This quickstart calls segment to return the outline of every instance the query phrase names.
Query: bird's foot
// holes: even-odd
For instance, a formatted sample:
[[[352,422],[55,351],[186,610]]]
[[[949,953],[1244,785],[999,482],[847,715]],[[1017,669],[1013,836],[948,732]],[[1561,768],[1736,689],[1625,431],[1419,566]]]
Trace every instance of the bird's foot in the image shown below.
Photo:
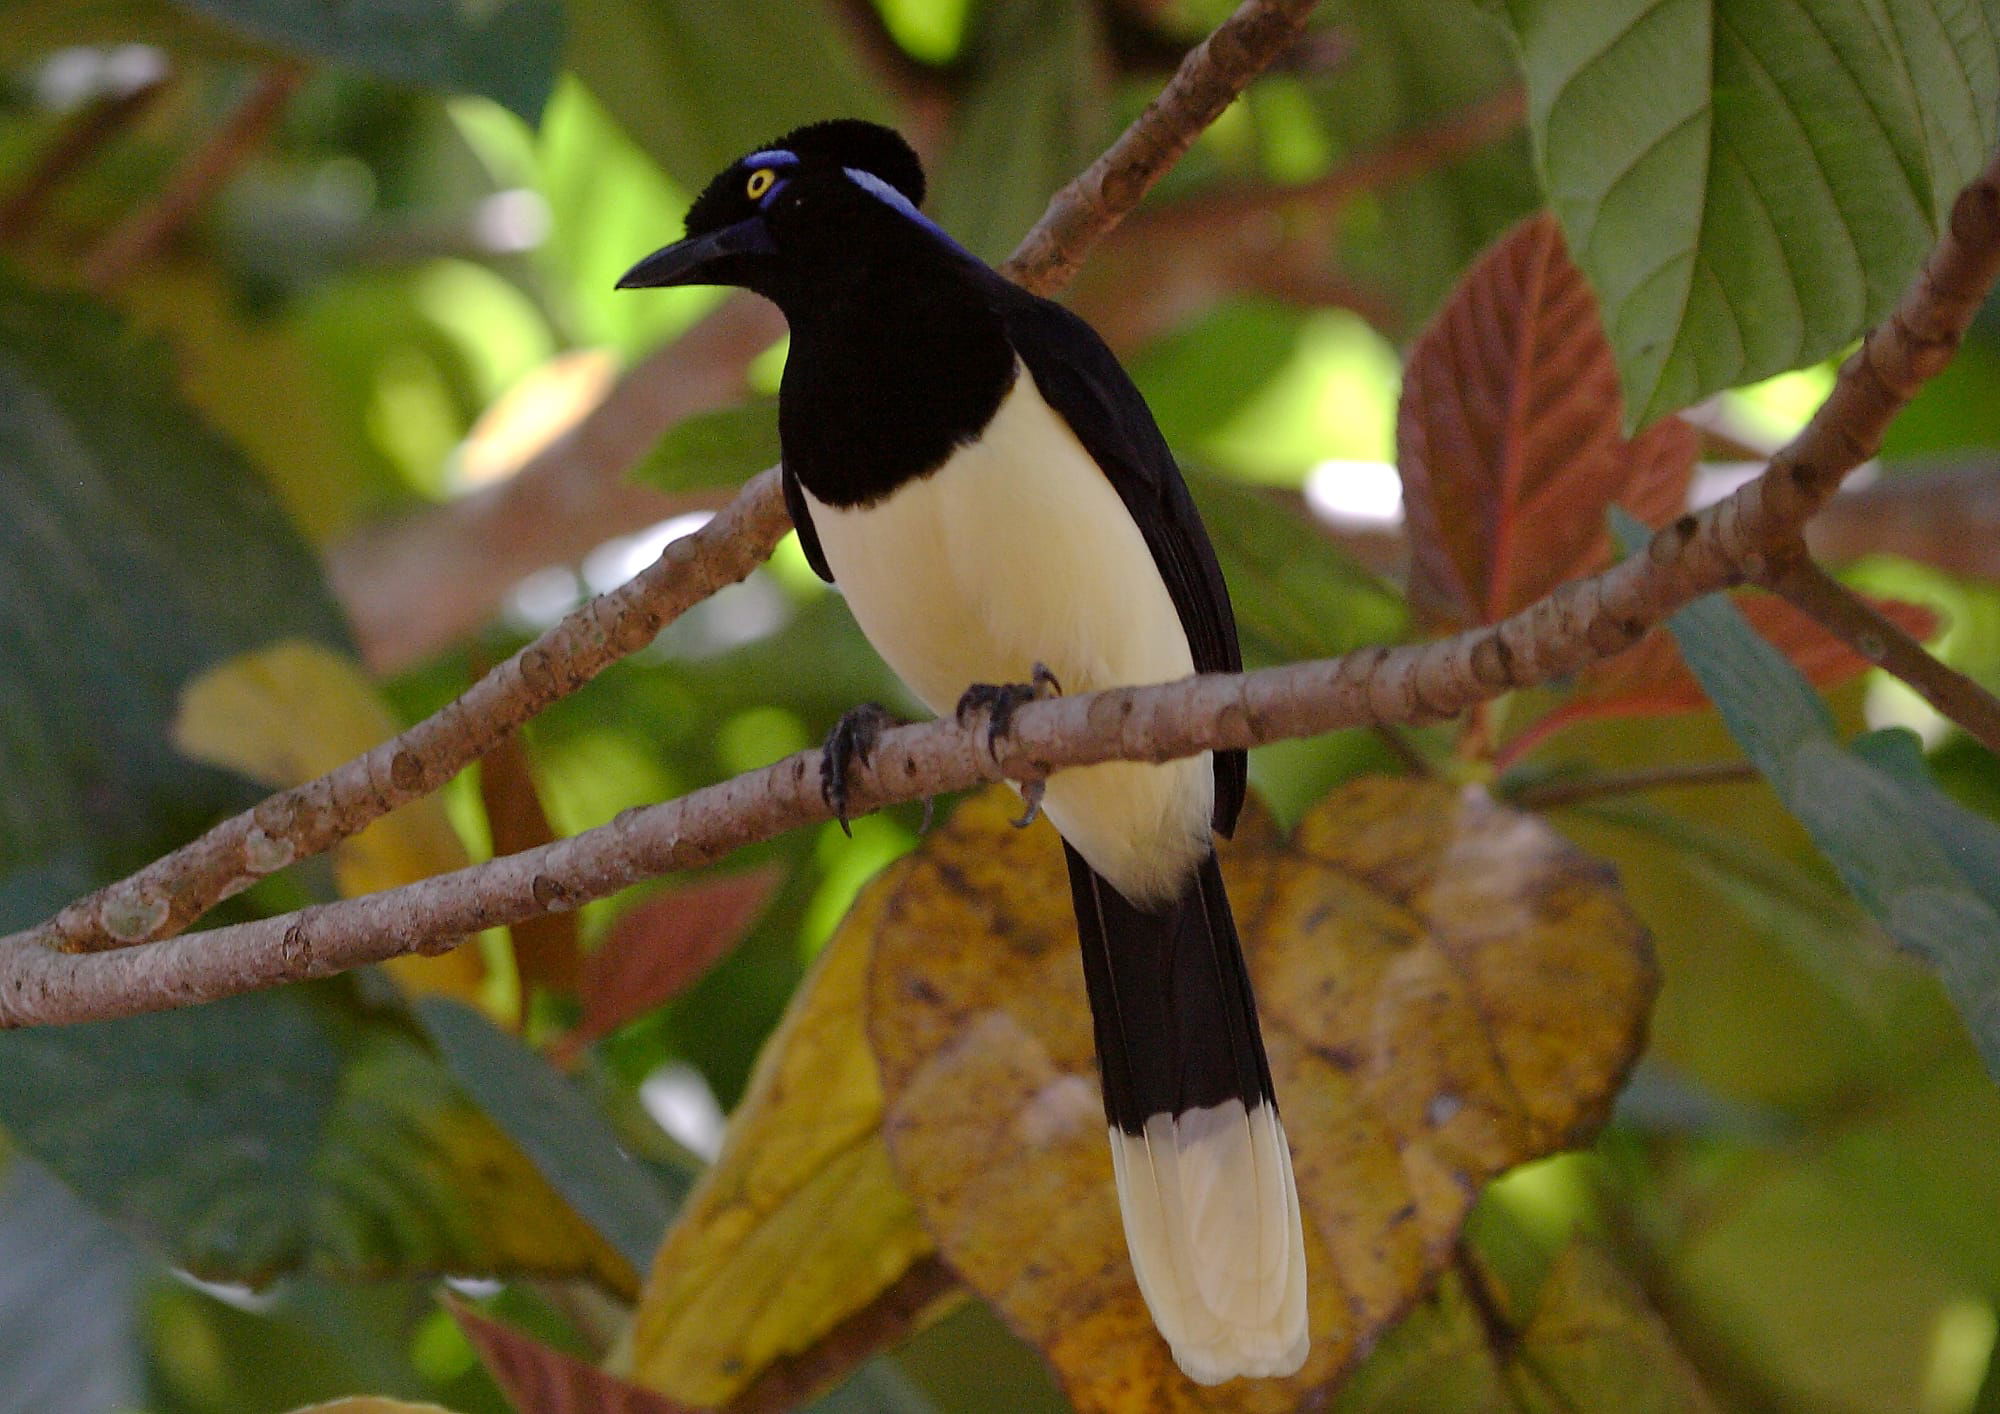
[[[982,710],[987,714],[988,725],[987,740],[989,751],[995,751],[998,740],[1008,732],[1014,711],[1026,703],[1061,695],[1062,684],[1045,664],[1036,662],[1029,682],[1001,684],[972,684],[962,695],[956,707],[955,715],[961,727]],[[1044,779],[1036,778],[1016,783],[1028,807],[1024,816],[1012,823],[1018,828],[1026,828],[1039,816],[1045,785]]]
[[[822,796],[845,834],[851,838],[848,811],[847,775],[852,763],[866,763],[883,728],[897,724],[897,719],[876,703],[864,703],[846,712],[829,733],[822,748],[821,775]]]

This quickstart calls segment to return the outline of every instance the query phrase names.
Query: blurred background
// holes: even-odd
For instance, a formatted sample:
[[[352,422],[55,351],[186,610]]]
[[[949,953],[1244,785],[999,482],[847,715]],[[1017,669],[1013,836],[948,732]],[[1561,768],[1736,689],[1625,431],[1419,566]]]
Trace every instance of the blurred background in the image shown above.
[[[0,925],[17,926],[438,707],[588,596],[619,586],[773,460],[783,324],[767,306],[712,290],[614,293],[621,271],[677,234],[687,201],[714,169],[796,123],[846,113],[896,123],[927,157],[937,218],[996,262],[1230,8],[1218,0],[537,0],[326,7],[283,0],[14,0],[0,8]],[[130,1023],[0,1036],[0,1410],[270,1411],[360,1392],[436,1400],[468,1413],[508,1407],[434,1292],[437,1279],[563,1349],[602,1353],[658,1225],[607,1252],[525,1169],[519,1117],[479,1088],[478,1046],[407,999],[455,998],[554,1060],[569,1090],[671,1196],[711,1157],[761,1044],[862,884],[919,838],[915,806],[750,847],[698,878],[664,881],[436,961]],[[2000,1410],[2000,1372],[1990,1376],[2000,1276],[2000,1103],[1936,985],[1891,951],[1762,786],[1737,781],[1593,804],[1543,797],[1556,825],[1619,869],[1666,972],[1649,1055],[1604,1139],[1501,1181],[1474,1220],[1502,1268],[1532,1274],[1581,1229],[1618,1252],[1731,1408]],[[1401,353],[1483,248],[1542,201],[1508,32],[1470,0],[1334,3],[1099,250],[1067,296],[1121,354],[1197,485],[1257,666],[1411,637],[1395,433]],[[844,709],[870,699],[916,714],[790,539],[768,565],[696,609],[387,835],[267,881],[217,914],[254,917],[569,834],[817,743]],[[1940,655],[2000,685],[2000,320],[1983,315],[1964,354],[1896,425],[1882,460],[1815,530],[1854,583],[1926,608]],[[1287,821],[1350,776],[1432,766],[1526,790],[1567,771],[1734,757],[1713,714],[1599,715],[1495,751],[1563,699],[1559,688],[1500,705],[1469,750],[1450,730],[1340,734],[1256,752],[1252,783]],[[917,1338],[853,1407],[1064,1408],[1040,1360],[976,1302]],[[1833,376],[1818,365],[1701,403],[1700,499],[1734,486],[1811,413]],[[2000,807],[1994,762],[1880,674],[1848,675],[1830,698],[1847,726],[1910,726],[1958,801]],[[663,976],[593,960],[666,950],[720,960]]]

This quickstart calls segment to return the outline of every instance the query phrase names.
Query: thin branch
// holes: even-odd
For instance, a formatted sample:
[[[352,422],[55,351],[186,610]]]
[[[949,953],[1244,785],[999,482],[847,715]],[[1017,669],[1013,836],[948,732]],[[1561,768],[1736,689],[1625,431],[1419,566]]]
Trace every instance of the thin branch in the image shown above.
[[[1758,780],[1757,768],[1745,761],[1715,761],[1673,764],[1660,767],[1591,775],[1528,786],[1508,795],[1509,803],[1524,809],[1544,811],[1621,795],[1666,788],[1741,783]]]
[[[1995,752],[2000,754],[2000,701],[1973,680],[1943,663],[1867,600],[1833,578],[1803,554],[1765,582],[1772,589],[1852,647],[1858,654],[1902,679],[1937,710]]]
[[[213,135],[186,158],[156,199],[121,224],[85,262],[85,279],[93,288],[101,290],[121,282],[155,251],[164,246],[245,163],[272,130],[304,78],[303,71],[288,65],[266,69],[249,93]]]
[[[894,1347],[935,1318],[941,1304],[961,1292],[955,1272],[935,1253],[914,1261],[894,1283],[804,1351],[772,1361],[745,1390],[724,1406],[724,1414],[776,1414],[802,1406],[871,1356]]]
[[[705,863],[742,844],[829,817],[818,787],[819,752],[807,752],[575,837],[392,891],[121,951],[64,955],[46,944],[157,937],[207,889],[210,900],[280,865],[302,838],[323,846],[446,777],[441,764],[469,738],[494,738],[531,713],[525,699],[551,700],[607,661],[647,641],[664,619],[648,594],[682,605],[743,574],[767,552],[784,522],[773,471],[762,474],[707,530],[672,547],[630,598],[609,595],[573,616],[567,641],[531,646],[430,724],[431,755],[387,746],[301,792],[285,793],[184,850],[64,913],[68,931],[49,925],[0,940],[0,1027],[80,1020],[187,1004],[429,949],[482,929],[603,896],[640,879]],[[849,797],[857,812],[1000,778],[1033,779],[1057,769],[1114,759],[1157,761],[1367,724],[1433,721],[1516,689],[1546,682],[1627,647],[1674,610],[1708,592],[1774,576],[1798,554],[1799,526],[1877,446],[1890,417],[1948,360],[2000,266],[2000,157],[1955,203],[1950,229],[1895,312],[1846,364],[1815,418],[1754,483],[1656,533],[1646,549],[1601,574],[1565,585],[1508,619],[1431,643],[1365,650],[1342,658],[1027,704],[1016,714],[1000,760],[986,749],[984,731],[941,721],[887,731],[867,765],[851,774]],[[354,792],[331,811],[327,797],[336,778]]]
[[[769,555],[790,525],[774,467],[749,481],[739,496],[700,531],[669,546],[659,561],[624,586],[583,605],[432,717],[313,782],[269,798],[129,877],[71,904],[49,922],[18,936],[35,945],[75,952],[114,949],[171,938],[217,903],[292,862],[321,852],[402,804],[435,790],[519,725],[640,647],[692,605],[745,576]],[[1189,57],[1167,88],[1098,162],[1061,192],[1003,269],[1027,287],[1046,292],[1065,282],[1090,243],[1108,232],[1195,137],[1189,125],[1210,122],[1301,27],[1310,0],[1248,0]],[[1060,224],[1059,240],[1039,234]]]
[[[714,508],[711,498],[673,496],[627,479],[626,472],[670,425],[744,397],[748,365],[784,332],[774,306],[748,295],[737,295],[623,375],[596,408],[503,483],[402,520],[367,527],[330,547],[327,576],[349,618],[366,663],[379,673],[407,667],[483,625],[501,596],[528,574],[547,565],[573,562],[604,541],[695,507]]]
[[[26,175],[0,202],[0,244],[10,244],[23,238],[37,222],[58,188],[105,146],[137,121],[167,87],[167,78],[158,78],[96,103],[69,122]]]
[[[1171,82],[1109,149],[1053,198],[1046,213],[1017,248],[1002,271],[1039,294],[1062,286],[1073,276],[1090,247],[1117,225],[1253,78],[1301,33],[1315,0],[1244,0],[1228,19],[1185,57]]]
[[[1808,526],[1807,542],[1815,558],[1840,564],[1873,553],[1896,554],[1964,576],[2000,581],[2000,462],[1982,460],[1939,468],[1904,467],[1866,487],[1843,491]]]

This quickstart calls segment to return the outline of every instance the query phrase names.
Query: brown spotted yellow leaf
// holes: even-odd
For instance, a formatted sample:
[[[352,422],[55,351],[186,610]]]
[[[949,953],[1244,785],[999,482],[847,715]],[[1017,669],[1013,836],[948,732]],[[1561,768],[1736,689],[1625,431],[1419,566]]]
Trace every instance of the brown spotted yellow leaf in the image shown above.
[[[1319,1397],[1434,1281],[1482,1184],[1514,1164],[1573,1144],[1600,1125],[1640,1045],[1655,981],[1648,942],[1610,875],[1535,819],[1444,783],[1365,779],[1334,792],[1284,840],[1264,820],[1248,819],[1223,862],[1255,984],[1306,1223],[1312,1355],[1296,1377],[1201,1388],[1182,1378],[1154,1330],[1131,1272],[1117,1210],[1066,878],[1053,832],[1008,825],[1019,805],[1001,790],[973,799],[863,902],[876,915],[868,1026],[888,1098],[886,1133],[896,1172],[950,1265],[1050,1359],[1080,1410],[1290,1410]]]
[[[174,746],[184,754],[282,790],[314,779],[393,736],[399,725],[360,666],[323,645],[301,640],[286,640],[227,661],[190,682],[184,689],[173,729]],[[349,897],[396,887],[464,866],[470,861],[439,800],[428,796],[405,805],[334,848],[336,885]],[[477,948],[461,947],[437,956],[404,956],[385,964],[397,981],[415,993],[444,993],[477,1003],[485,973]]]
[[[905,865],[890,868],[858,901],[819,960],[759,1059],[746,1097],[732,1117],[723,1152],[690,1196],[655,1261],[635,1320],[631,1378],[692,1405],[722,1404],[741,1391],[772,1361],[802,1352],[892,1286],[910,1264],[935,1249],[892,1171],[881,1130],[884,1099],[863,1031],[862,1005],[876,916]]]

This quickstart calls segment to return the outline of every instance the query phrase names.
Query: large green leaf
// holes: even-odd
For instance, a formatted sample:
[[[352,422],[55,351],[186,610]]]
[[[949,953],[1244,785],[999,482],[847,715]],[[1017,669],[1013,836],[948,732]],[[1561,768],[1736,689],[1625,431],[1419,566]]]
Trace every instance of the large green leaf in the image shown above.
[[[234,653],[292,634],[344,646],[344,632],[308,551],[239,453],[210,432],[175,394],[160,349],[134,342],[104,308],[82,299],[31,292],[0,275],[0,873],[69,859],[68,883],[141,858],[243,797],[228,778],[175,757],[166,740],[176,694],[187,678]]]
[[[891,119],[884,95],[868,79],[827,5],[798,5],[794,0],[734,0],[723,10],[706,0],[570,0],[568,64],[636,143],[682,186],[697,189],[726,164],[794,125],[834,116]]]
[[[559,67],[563,38],[562,0],[239,0],[121,0],[80,6],[61,0],[0,0],[0,53],[23,59],[69,44],[143,40],[186,52],[226,55],[284,53],[345,64],[394,82],[487,95],[533,121],[548,97]]]
[[[84,1207],[40,1166],[17,1158],[0,1177],[0,1384],[8,1408],[52,1414],[137,1407],[140,1400],[134,1285],[140,1258],[129,1242]]]
[[[1668,623],[1683,656],[1743,750],[1855,895],[1899,943],[1933,964],[1995,1078],[2000,1078],[2000,825],[1955,803],[1929,780],[1919,752],[1899,746],[1900,737],[1865,738],[1848,750],[1839,739],[1831,716],[1805,679],[1753,629],[1726,596],[1712,595],[1676,613]],[[1629,552],[1637,552],[1649,532],[1620,514],[1617,529]]]
[[[1886,312],[1936,237],[1955,193],[1982,165],[1995,141],[2000,82],[2000,2],[1977,0],[1488,0],[1511,21],[1526,65],[1535,143],[1549,199],[1602,302],[1634,423],[1650,421],[1717,390],[1807,363],[1838,349]]]
[[[632,1270],[561,1201],[528,1161],[465,1096],[396,1006],[370,1003],[344,978],[131,1019],[0,1034],[0,1125],[90,1203],[144,1238],[171,1262],[205,1277],[258,1283],[303,1266],[337,1274],[528,1272],[595,1276],[619,1288],[632,1282]]]

